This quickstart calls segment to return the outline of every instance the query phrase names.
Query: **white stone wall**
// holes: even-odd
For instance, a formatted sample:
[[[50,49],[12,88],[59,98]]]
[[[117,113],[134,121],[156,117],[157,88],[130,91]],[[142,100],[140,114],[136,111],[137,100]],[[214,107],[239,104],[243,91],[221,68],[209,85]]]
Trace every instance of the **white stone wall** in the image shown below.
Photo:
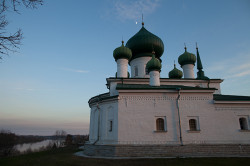
[[[176,130],[176,126],[175,121],[173,125],[173,119],[176,120],[177,118],[173,112],[175,106],[177,95],[173,94],[168,95],[172,100],[166,100],[162,99],[167,95],[162,95],[160,100],[157,99],[158,95],[154,93],[151,94],[133,94],[133,97],[129,94],[123,94],[119,103],[119,107],[118,118],[119,120],[118,125],[118,139],[120,144],[166,144],[167,142],[172,143],[178,141],[177,136]],[[167,121],[167,132],[156,132],[155,123],[155,116],[160,117],[166,117]],[[170,107],[165,107],[167,105]]]
[[[118,95],[118,91],[116,90],[117,82],[111,82],[110,85],[110,96],[113,96]]]
[[[92,106],[90,116],[90,122],[89,139],[90,143],[103,144],[111,144],[115,142],[117,142],[117,125],[118,127],[117,120],[117,102],[111,101],[109,102],[103,103],[99,103],[99,108],[98,110],[97,106]],[[100,109],[100,113],[99,132],[99,141],[98,138],[98,117],[99,111]],[[112,121],[112,131],[108,131],[110,130],[110,121]]]
[[[221,90],[220,83],[212,83],[214,82],[210,83],[210,82],[206,85],[205,83],[205,86],[212,88],[216,88],[217,90],[216,89],[215,94],[221,94]]]
[[[123,93],[120,97],[118,109],[118,144],[179,144],[180,135],[179,132],[178,118],[176,100],[179,94],[175,93],[163,93],[159,94],[155,93],[139,93],[137,94],[133,93],[133,95]],[[244,115],[248,117],[250,116],[250,105],[245,109],[237,110],[232,108],[231,110],[218,110],[213,102],[212,94],[204,93],[181,93],[180,102],[179,101],[182,135],[184,144],[202,144],[245,143],[250,143],[250,132],[244,132],[239,130],[239,115]],[[156,117],[166,117],[166,132],[155,132],[155,121]],[[189,119],[198,119],[198,128],[201,131],[189,131]]]
[[[130,62],[131,72],[131,77],[134,78],[149,78],[149,76],[150,75],[146,74],[146,65],[149,60],[151,60],[152,57],[141,57],[134,59]],[[139,68],[138,69],[138,74],[136,77],[135,72],[135,67]]]
[[[193,64],[185,64],[187,65],[183,65],[182,67],[184,75],[184,78],[195,78],[194,73],[194,68],[193,70],[194,66]]]
[[[160,91],[156,90],[122,90],[118,91],[115,89],[117,83],[121,83],[121,79],[115,79],[110,82],[110,95],[119,95],[119,100],[101,101],[97,109],[97,103],[91,105],[90,134],[90,143],[94,143],[98,138],[98,116],[100,108],[100,129],[99,134],[100,138],[97,144],[180,144],[180,133],[178,121],[178,115],[177,102],[178,92],[174,90],[164,90]],[[181,90],[180,95],[179,106],[183,144],[250,144],[250,130],[245,131],[240,130],[239,117],[246,117],[249,129],[250,129],[250,103],[237,103],[233,104],[218,102],[214,103],[213,96],[213,91],[202,91],[188,90],[190,91]],[[206,88],[217,87],[220,91],[220,84],[221,80],[211,80],[211,82],[203,80],[177,80],[168,79],[160,81],[162,85],[174,85],[197,86]],[[159,117],[165,119],[165,127],[166,131],[162,132],[156,132],[156,119]],[[140,79],[136,80],[128,79],[123,83],[143,84],[148,83],[150,79]],[[196,119],[198,131],[190,131],[189,124],[189,119]],[[112,131],[109,131],[109,126],[111,120],[113,124]]]
[[[89,134],[89,141],[91,142],[95,142],[97,139],[98,127],[97,129],[98,123],[98,112],[99,114],[97,107],[92,107],[90,111],[90,119]]]

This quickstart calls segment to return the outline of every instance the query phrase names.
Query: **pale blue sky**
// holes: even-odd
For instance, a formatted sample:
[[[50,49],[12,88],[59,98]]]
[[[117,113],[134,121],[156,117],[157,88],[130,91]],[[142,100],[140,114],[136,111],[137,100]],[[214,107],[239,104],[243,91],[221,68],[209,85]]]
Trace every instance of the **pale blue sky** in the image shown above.
[[[71,1],[61,0],[45,1],[44,5],[35,10],[24,9],[20,8],[21,14],[8,13],[9,25],[7,29],[14,32],[18,27],[22,28],[25,37],[18,53],[3,56],[0,66],[0,129],[8,129],[19,134],[28,134],[51,135],[58,129],[63,129],[72,134],[88,134],[89,114],[88,100],[95,95],[106,92],[106,78],[115,75],[116,65],[112,54],[114,49],[121,45],[122,36],[125,42],[141,29],[141,14],[144,13],[145,28],[161,38],[165,45],[165,51],[162,57],[163,63],[161,77],[168,77],[168,73],[173,67],[173,63],[184,50],[184,42],[186,43],[188,51],[195,53],[195,42],[198,42],[199,49],[205,73],[210,78],[220,78],[225,79],[221,86],[223,94],[246,95],[250,97],[250,0],[211,0],[207,1],[191,0],[178,0],[174,1],[166,0],[99,0],[87,1],[77,0]]]

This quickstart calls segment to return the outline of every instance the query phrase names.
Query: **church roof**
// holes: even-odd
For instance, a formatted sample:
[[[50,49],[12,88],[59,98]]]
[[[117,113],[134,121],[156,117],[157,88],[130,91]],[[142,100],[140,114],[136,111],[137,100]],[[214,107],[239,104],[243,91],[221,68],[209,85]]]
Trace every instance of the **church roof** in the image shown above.
[[[196,56],[192,53],[190,53],[186,51],[186,46],[185,48],[185,52],[179,56],[178,61],[178,63],[182,66],[188,64],[193,64],[194,65],[196,61]]]
[[[198,49],[198,47],[196,47],[197,53],[197,71],[198,69],[197,75],[197,79],[209,80],[207,79],[210,79],[206,76],[205,75],[203,69],[202,71],[203,68],[201,60]]]
[[[224,95],[214,94],[213,97],[214,100],[217,101],[250,101],[250,96],[243,96],[229,95]]]
[[[176,66],[174,63],[174,69],[169,72],[169,78],[174,79],[181,79],[183,75],[182,71],[176,68]]]
[[[126,46],[132,50],[132,59],[130,60],[137,58],[137,57],[148,56],[152,56],[152,51],[155,51],[155,56],[159,59],[162,55],[164,51],[164,45],[161,39],[157,36],[150,32],[142,26],[142,28],[132,37],[127,41]]]
[[[133,90],[142,90],[153,89],[157,89],[174,90],[178,89],[185,90],[218,90],[215,88],[208,88],[194,87],[178,85],[165,85],[155,86],[151,86],[147,84],[117,84],[117,85],[116,89],[119,90],[124,90],[128,89]]]
[[[132,56],[132,53],[130,49],[124,46],[124,41],[122,41],[122,45],[114,50],[113,53],[113,57],[115,58],[116,62],[117,60],[122,58],[130,60]]]
[[[91,104],[91,103],[100,102],[104,100],[116,98],[118,97],[118,95],[114,96],[110,96],[110,95],[109,91],[108,93],[104,93],[93,97],[90,99],[89,99],[88,103]]]
[[[159,71],[160,73],[161,69],[162,66],[161,65],[160,59],[159,61],[156,57],[155,59],[155,55],[153,53],[152,58],[149,62],[148,60],[148,64],[147,62],[146,67],[148,70],[148,72],[153,71]]]

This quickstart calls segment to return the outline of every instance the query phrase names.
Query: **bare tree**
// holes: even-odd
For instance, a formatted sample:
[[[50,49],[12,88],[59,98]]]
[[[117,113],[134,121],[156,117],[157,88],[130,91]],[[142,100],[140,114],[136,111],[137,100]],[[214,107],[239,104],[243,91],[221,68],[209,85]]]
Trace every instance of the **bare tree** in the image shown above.
[[[56,145],[56,147],[61,147],[63,144],[65,140],[66,135],[67,135],[66,131],[62,130],[58,130],[54,133],[56,134],[54,135],[56,139],[55,141]]]
[[[65,139],[65,145],[68,145],[66,146],[71,145],[72,145],[73,141],[73,136],[69,134],[68,133]]]
[[[18,7],[23,5],[24,6],[31,9],[38,8],[36,7],[43,4],[43,0],[1,0],[0,3],[0,54],[5,55],[9,55],[9,52],[16,52],[17,49],[19,49],[19,47],[23,38],[23,34],[21,29],[19,28],[16,32],[12,33],[7,32],[6,28],[8,24],[8,22],[6,19],[6,12],[11,11],[15,11],[13,12],[19,13]],[[2,59],[2,56],[0,56],[0,59]]]

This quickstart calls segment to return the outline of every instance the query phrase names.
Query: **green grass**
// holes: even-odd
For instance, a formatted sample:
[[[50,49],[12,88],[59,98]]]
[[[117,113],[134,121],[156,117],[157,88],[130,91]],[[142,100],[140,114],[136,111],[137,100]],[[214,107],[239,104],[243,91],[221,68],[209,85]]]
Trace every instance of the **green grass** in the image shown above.
[[[250,161],[250,158],[185,158],[163,159],[117,159],[113,160],[109,159],[99,159],[87,158],[75,156],[73,154],[78,151],[76,147],[66,147],[68,148],[63,148],[52,150],[46,151],[27,154],[13,157],[1,158],[0,161],[0,166],[98,166],[102,165],[107,166],[135,166],[133,165],[140,166],[152,166],[150,165],[157,166],[155,165],[164,166],[184,166],[182,165],[189,166],[232,166],[245,165],[249,165]]]

